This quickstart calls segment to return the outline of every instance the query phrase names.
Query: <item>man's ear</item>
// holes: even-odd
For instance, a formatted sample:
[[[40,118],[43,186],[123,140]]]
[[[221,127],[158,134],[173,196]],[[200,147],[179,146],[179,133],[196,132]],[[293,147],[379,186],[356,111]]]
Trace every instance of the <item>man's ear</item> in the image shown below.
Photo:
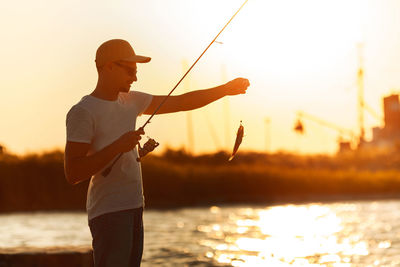
[[[114,66],[114,64],[110,62],[104,65],[104,67],[108,70],[113,70]]]
[[[104,73],[102,74],[108,73],[112,71],[114,67],[112,63],[108,63],[104,65],[99,68],[97,68],[97,69],[99,73]]]

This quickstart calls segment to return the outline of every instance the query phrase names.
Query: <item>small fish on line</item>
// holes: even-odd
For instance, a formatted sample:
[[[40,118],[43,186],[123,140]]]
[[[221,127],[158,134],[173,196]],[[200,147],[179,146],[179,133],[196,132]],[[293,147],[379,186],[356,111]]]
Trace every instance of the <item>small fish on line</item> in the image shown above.
[[[237,152],[239,147],[242,142],[242,141],[244,134],[244,128],[242,124],[242,121],[240,121],[240,125],[237,131],[237,134],[233,150],[232,154],[228,161],[231,161],[234,157],[236,153]]]

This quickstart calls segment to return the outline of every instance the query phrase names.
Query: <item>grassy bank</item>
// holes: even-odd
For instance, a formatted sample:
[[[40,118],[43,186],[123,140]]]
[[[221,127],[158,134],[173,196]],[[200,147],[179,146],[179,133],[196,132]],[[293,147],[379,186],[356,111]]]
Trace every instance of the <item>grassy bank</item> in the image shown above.
[[[400,170],[392,166],[379,167],[375,164],[368,164],[369,159],[365,159],[365,162],[335,157],[304,157],[280,154],[276,155],[249,154],[238,157],[233,164],[226,163],[226,158],[221,155],[215,155],[213,160],[211,155],[202,157],[188,157],[182,160],[182,155],[176,155],[179,159],[174,158],[174,153],[170,152],[170,156],[149,159],[143,167],[145,175],[144,183],[147,197],[146,203],[152,206],[159,207],[184,204],[191,205],[231,203],[266,203],[350,199],[364,199],[373,196],[377,197],[394,196],[400,192]],[[219,162],[219,158],[224,159],[224,162]]]
[[[242,153],[231,162],[227,162],[228,155],[223,152],[193,157],[181,151],[166,150],[163,155],[146,157],[142,163],[146,204],[147,208],[166,208],[183,206],[234,203],[267,203],[330,200],[347,198],[360,199],[372,197],[400,196],[400,157],[396,155],[378,154],[349,154],[332,157],[328,156],[302,156],[280,153],[274,154]],[[59,151],[49,153],[19,157],[12,155],[2,155],[0,159],[0,212],[43,210],[84,210],[88,182],[73,186],[66,182],[63,172],[63,154]]]

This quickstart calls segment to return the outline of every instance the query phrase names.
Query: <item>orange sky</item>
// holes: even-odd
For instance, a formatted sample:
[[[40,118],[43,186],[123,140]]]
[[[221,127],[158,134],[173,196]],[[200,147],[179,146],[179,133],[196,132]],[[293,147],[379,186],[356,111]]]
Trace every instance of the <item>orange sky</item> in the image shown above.
[[[271,142],[267,149],[294,151],[304,153],[333,153],[336,149],[337,132],[307,121],[306,136],[298,136],[292,131],[297,109],[301,110],[353,130],[357,130],[356,81],[358,58],[357,43],[362,42],[365,73],[365,100],[377,112],[382,113],[381,98],[400,89],[400,2],[395,0],[363,1],[284,0],[278,1],[250,0],[218,40],[224,44],[214,44],[187,78],[190,90],[212,87],[239,76],[250,78],[251,85],[246,96],[229,97],[229,112],[224,107],[224,101],[216,102],[205,108],[192,112],[195,153],[209,152],[233,146],[235,132],[241,119],[245,127],[244,149],[262,151],[266,149],[266,134]],[[84,1],[47,1],[8,2],[3,4],[0,20],[2,26],[0,121],[0,142],[13,152],[21,153],[63,148],[65,141],[65,116],[70,107],[94,89],[97,76],[94,64],[95,51],[103,41],[113,38],[122,38],[131,42],[137,52],[154,58],[151,63],[139,66],[138,75],[139,80],[132,89],[157,94],[167,94],[183,74],[182,61],[193,62],[241,4],[238,0],[212,0]],[[162,144],[160,151],[167,146],[179,147],[187,145],[186,113],[156,116],[145,132]],[[371,126],[379,125],[378,121],[366,113],[367,135]],[[267,132],[264,121],[267,116],[271,122]],[[175,94],[184,93],[184,86],[179,86]],[[144,122],[145,117],[139,120],[139,124]]]

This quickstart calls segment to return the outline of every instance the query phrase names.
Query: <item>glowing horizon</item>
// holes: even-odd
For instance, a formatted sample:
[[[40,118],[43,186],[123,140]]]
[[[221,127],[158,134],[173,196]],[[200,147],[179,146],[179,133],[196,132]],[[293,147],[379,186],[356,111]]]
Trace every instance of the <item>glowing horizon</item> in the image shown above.
[[[262,151],[266,149],[266,138],[270,140],[270,151],[282,150],[303,153],[332,153],[336,151],[337,132],[308,121],[305,136],[297,136],[293,129],[297,111],[301,110],[357,132],[357,92],[356,85],[358,62],[357,44],[362,43],[365,74],[365,100],[377,113],[382,114],[381,98],[400,89],[399,67],[397,63],[400,59],[400,20],[396,15],[400,8],[400,3],[393,0],[379,1],[297,1],[291,0],[277,1],[250,0],[218,40],[223,44],[214,44],[188,77],[189,90],[213,87],[239,76],[249,78],[252,85],[246,95],[229,97],[228,105],[221,100],[206,107],[192,112],[195,153],[212,152],[221,149],[231,150],[235,140],[226,140],[228,135],[233,139],[241,119],[246,131],[241,149]],[[182,60],[192,63],[243,1],[213,1],[153,0],[144,2],[118,1],[111,3],[106,1],[88,2],[73,1],[59,2],[45,1],[34,3],[28,1],[23,5],[12,2],[6,3],[1,21],[8,28],[4,28],[1,72],[0,143],[12,152],[21,153],[64,148],[65,140],[65,116],[70,107],[95,87],[97,76],[94,66],[94,55],[98,46],[107,39],[122,38],[130,42],[138,53],[151,56],[152,63],[139,65],[137,82],[131,89],[160,95],[167,94],[182,75]],[[160,152],[168,146],[175,148],[187,146],[186,113],[156,116],[145,132],[161,143]],[[380,123],[366,113],[367,138],[370,134],[370,128]],[[176,95],[185,92],[183,84],[176,91]],[[269,129],[265,130],[265,117],[270,119]],[[139,125],[144,122],[144,117],[138,120]]]

